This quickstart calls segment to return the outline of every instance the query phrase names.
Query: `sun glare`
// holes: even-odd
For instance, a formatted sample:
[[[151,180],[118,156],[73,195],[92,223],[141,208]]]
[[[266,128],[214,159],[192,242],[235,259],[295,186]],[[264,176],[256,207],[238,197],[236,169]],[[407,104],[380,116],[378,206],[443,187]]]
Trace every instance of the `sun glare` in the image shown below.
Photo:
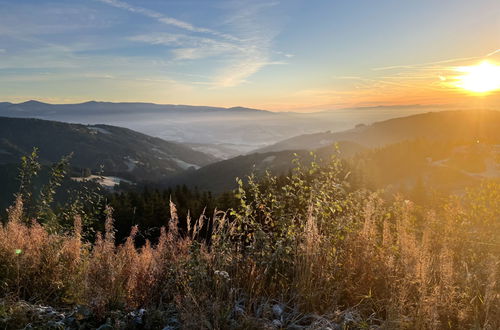
[[[453,84],[456,86],[475,93],[485,93],[494,91],[500,89],[500,66],[487,61],[484,61],[479,64],[474,66],[465,66],[457,68],[456,71],[465,74],[455,77],[458,80]]]

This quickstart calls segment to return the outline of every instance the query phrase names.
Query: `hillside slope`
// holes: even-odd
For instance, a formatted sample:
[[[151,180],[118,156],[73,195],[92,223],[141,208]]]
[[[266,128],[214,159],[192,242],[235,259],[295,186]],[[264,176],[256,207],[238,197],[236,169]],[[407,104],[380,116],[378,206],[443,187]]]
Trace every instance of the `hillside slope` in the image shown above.
[[[244,155],[221,161],[203,167],[198,170],[185,172],[171,178],[167,183],[171,185],[182,184],[212,191],[218,193],[236,188],[236,178],[244,178],[253,172],[258,175],[265,173],[265,171],[269,171],[277,175],[284,174],[294,167],[293,160],[297,158],[301,160],[304,164],[308,164],[312,159],[309,151],[303,150],[287,150],[283,151],[262,153],[256,153]],[[367,149],[357,144],[350,142],[339,142],[338,145],[340,158],[348,158]],[[336,151],[335,147],[331,145],[315,150],[315,154],[318,159],[328,160]]]
[[[264,152],[301,149],[311,150],[325,146],[338,141],[350,141],[358,143],[366,147],[377,147],[412,139],[423,138],[434,140],[457,140],[466,142],[487,140],[492,142],[500,140],[500,111],[486,110],[469,110],[465,111],[451,111],[433,112],[392,119],[375,123],[371,125],[360,125],[353,129],[340,132],[324,132],[297,136],[257,150],[257,152]]]
[[[30,152],[33,147],[38,147],[42,163],[50,163],[59,160],[62,156],[74,153],[71,162],[73,166],[80,168],[88,168],[96,172],[102,164],[105,174],[121,175],[136,180],[155,180],[168,177],[191,167],[197,168],[218,160],[214,157],[195,150],[181,144],[165,141],[161,139],[152,137],[124,128],[105,125],[88,125],[73,124],[35,119],[10,118],[0,117],[0,164],[18,163],[21,156]]]
[[[471,145],[476,145],[482,150],[495,150],[500,143],[500,111],[448,111],[444,112],[421,114],[379,122],[369,126],[361,125],[352,130],[336,133],[328,132],[299,136],[249,154],[211,164],[198,170],[172,177],[171,183],[183,183],[216,192],[236,188],[234,177],[243,178],[252,172],[260,174],[268,170],[276,174],[286,173],[292,166],[292,161],[296,152],[306,162],[310,159],[309,151],[314,150],[318,158],[327,159],[334,153],[333,143],[338,143],[341,151],[341,157],[349,159],[375,188],[393,187],[411,187],[420,179],[435,183],[436,188],[451,191],[457,191],[468,185],[475,184],[485,177],[499,177],[497,169],[498,163],[495,151],[478,153]],[[473,162],[479,169],[473,173],[468,171],[464,164]],[[458,158],[462,164],[450,166],[442,162]],[[453,179],[457,184],[451,186]]]

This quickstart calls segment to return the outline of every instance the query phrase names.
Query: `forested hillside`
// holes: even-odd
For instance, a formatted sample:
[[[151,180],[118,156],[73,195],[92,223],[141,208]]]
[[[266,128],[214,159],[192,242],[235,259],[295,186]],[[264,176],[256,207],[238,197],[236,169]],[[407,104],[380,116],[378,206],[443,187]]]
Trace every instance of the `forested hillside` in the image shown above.
[[[72,165],[81,169],[86,168],[95,173],[101,171],[105,174],[121,176],[134,181],[156,180],[170,176],[190,168],[194,169],[210,163],[217,159],[213,156],[205,154],[178,143],[168,142],[123,128],[104,125],[82,125],[34,119],[25,119],[0,117],[0,164],[18,163],[21,156],[29,154],[35,146],[39,149],[41,162],[46,164],[58,161],[61,157],[72,154],[71,161]]]

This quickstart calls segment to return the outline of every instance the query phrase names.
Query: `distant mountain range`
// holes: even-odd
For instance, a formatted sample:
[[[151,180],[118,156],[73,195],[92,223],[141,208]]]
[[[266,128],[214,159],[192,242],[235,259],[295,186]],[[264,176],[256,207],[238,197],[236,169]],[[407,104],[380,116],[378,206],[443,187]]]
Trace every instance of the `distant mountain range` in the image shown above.
[[[0,164],[19,163],[20,157],[30,152],[33,147],[38,147],[41,163],[52,163],[57,161],[63,156],[73,153],[71,164],[79,168],[87,168],[95,172],[99,170],[102,164],[105,174],[140,180],[156,180],[163,179],[189,169],[195,169],[213,162],[218,158],[192,149],[179,143],[169,142],[124,128],[105,125],[84,125],[34,119],[0,117]]]
[[[49,104],[36,101],[30,101],[18,104],[0,103],[0,116],[23,118],[34,118],[84,124],[105,124],[129,128],[142,133],[181,143],[214,144],[250,145],[250,147],[243,147],[242,152],[252,149],[296,135],[297,130],[282,124],[282,119],[288,115],[261,110],[239,107],[228,108],[199,106],[177,105],[162,105],[147,103],[121,103],[99,102],[92,101],[79,104]],[[223,154],[228,152],[222,147]]]
[[[35,118],[85,124],[105,124],[129,128],[148,135],[159,137],[165,140],[191,144],[197,150],[206,152],[218,157],[229,158],[246,153],[295,136],[329,130],[334,131],[346,130],[360,123],[369,124],[376,121],[430,111],[443,110],[438,106],[419,106],[421,105],[342,109],[311,113],[275,112],[239,107],[228,108],[180,105],[162,105],[147,103],[131,103],[89,102],[78,104],[49,104],[36,101],[30,101],[16,104],[6,102],[0,103],[0,116],[27,118]]]
[[[0,102],[0,106],[3,110],[5,114],[10,114],[16,116],[46,116],[74,118],[80,116],[91,117],[95,115],[101,116],[108,115],[137,115],[137,110],[141,110],[143,114],[148,113],[166,113],[164,112],[174,113],[178,112],[186,114],[207,113],[225,112],[242,113],[264,113],[269,111],[240,107],[227,108],[204,106],[174,105],[162,105],[150,103],[124,103],[102,102],[91,101],[77,104],[51,104],[40,102],[35,100],[31,100],[26,102],[20,103]]]

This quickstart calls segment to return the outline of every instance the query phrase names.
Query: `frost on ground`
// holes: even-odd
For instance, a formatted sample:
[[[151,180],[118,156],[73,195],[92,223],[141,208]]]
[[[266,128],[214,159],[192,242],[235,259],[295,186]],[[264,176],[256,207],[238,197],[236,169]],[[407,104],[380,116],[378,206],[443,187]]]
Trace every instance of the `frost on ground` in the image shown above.
[[[10,302],[6,300],[0,300],[0,326],[7,328],[34,329],[126,329],[156,329],[171,330],[184,329],[185,327],[178,312],[174,306],[168,305],[161,309],[151,310],[142,308],[130,311],[114,311],[99,317],[89,308],[83,305],[77,305],[71,308],[59,309],[49,306],[33,304],[24,301]],[[331,315],[301,314],[295,308],[279,302],[262,300],[259,304],[252,306],[246,306],[244,301],[237,302],[226,317],[231,329],[241,329],[249,327],[253,329],[280,329],[301,330],[312,329],[316,330],[323,329],[339,330],[344,329],[361,329],[365,320],[354,310],[339,311]],[[370,320],[374,323],[369,329],[377,329],[376,320]]]
[[[102,186],[107,189],[112,190],[122,182],[129,184],[133,184],[133,182],[125,179],[113,176],[105,176],[91,175],[88,177],[72,177],[71,179],[78,182],[93,181],[97,182],[98,183]]]
[[[200,167],[200,166],[186,162],[176,158],[171,158],[171,160],[175,162],[179,167],[185,170],[190,168],[199,169]]]
[[[93,126],[89,126],[88,128],[91,132],[89,133],[94,134],[100,133],[109,135],[112,134],[111,132],[103,128]]]
[[[126,166],[127,166],[127,171],[130,172],[134,171],[139,163],[141,163],[137,160],[133,159],[129,156],[126,156],[124,161]]]

